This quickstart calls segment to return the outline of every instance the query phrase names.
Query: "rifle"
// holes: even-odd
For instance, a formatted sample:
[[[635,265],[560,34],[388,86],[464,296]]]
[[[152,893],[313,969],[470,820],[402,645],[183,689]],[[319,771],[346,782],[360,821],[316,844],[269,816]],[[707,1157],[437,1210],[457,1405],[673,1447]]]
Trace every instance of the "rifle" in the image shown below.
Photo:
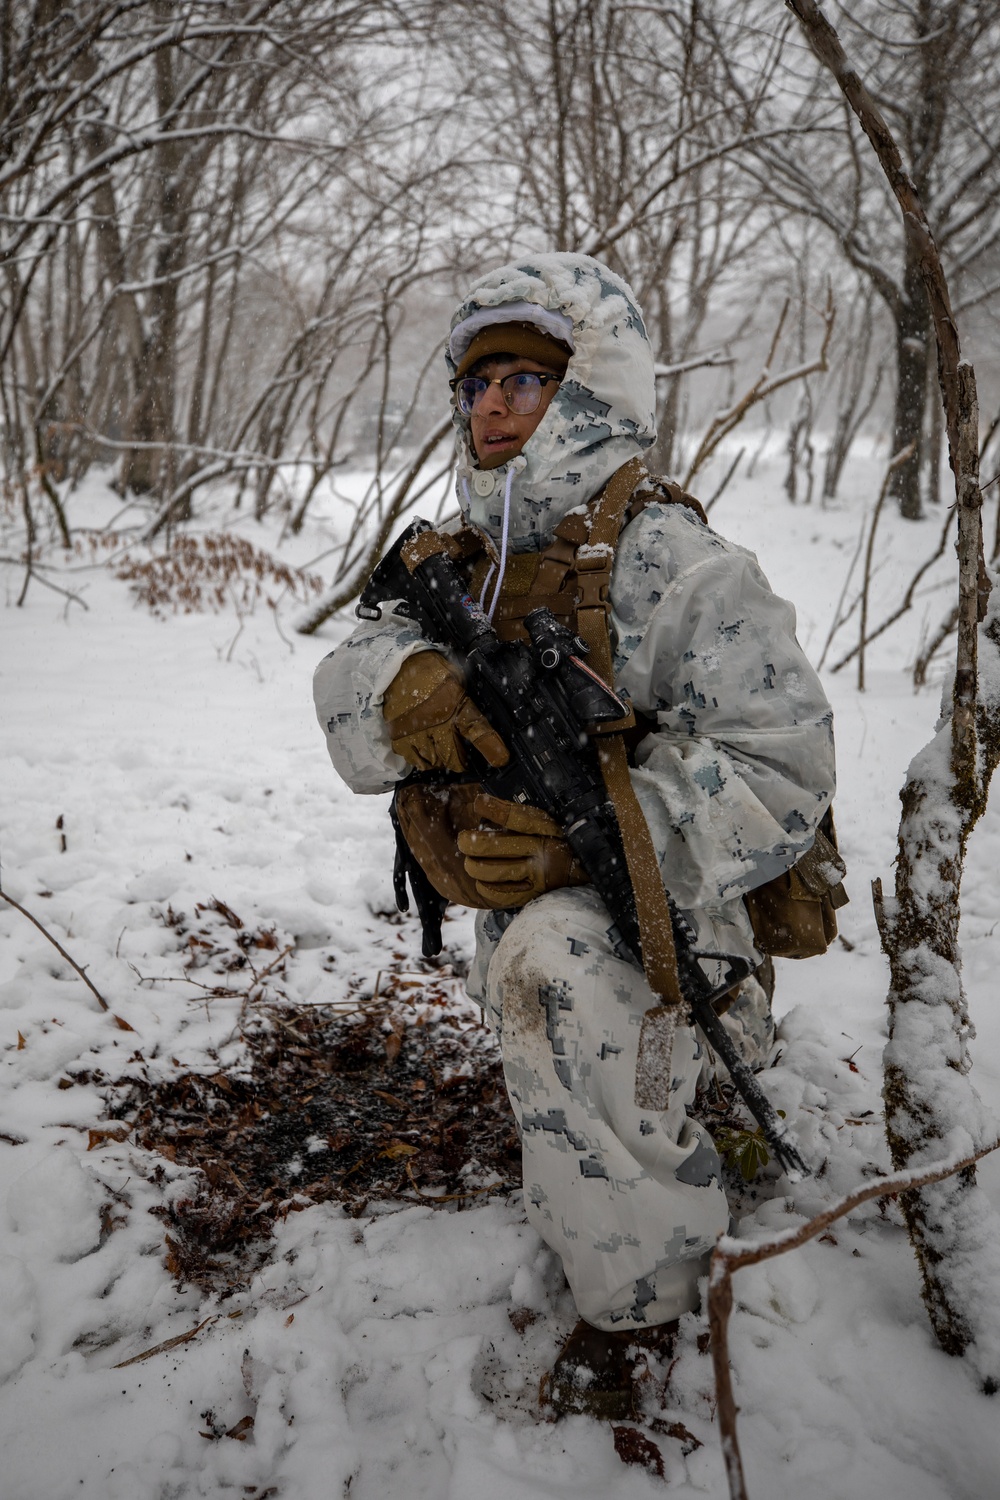
[[[383,558],[362,593],[356,612],[361,619],[381,619],[381,605],[392,602],[396,612],[415,621],[427,641],[454,649],[465,660],[468,693],[511,752],[508,764],[495,769],[472,751],[477,779],[495,797],[539,807],[554,818],[612,917],[612,943],[641,969],[642,951],[636,907],[617,816],[606,790],[590,734],[595,726],[624,718],[628,707],[583,660],[588,648],[544,607],[531,612],[523,622],[531,643],[501,642],[447,551],[445,540],[418,518]],[[793,1177],[810,1173],[783,1121],[738,1052],[713,1005],[754,969],[746,959],[706,954],[728,966],[722,983],[713,987],[699,963],[686,926],[669,901],[681,988],[692,1017],[726,1066],[737,1090],[761,1128],[768,1146]],[[440,920],[447,902],[435,892],[407,846],[393,811],[398,851],[394,880],[398,909],[408,910],[405,882],[409,875],[424,930],[424,954],[440,952]]]

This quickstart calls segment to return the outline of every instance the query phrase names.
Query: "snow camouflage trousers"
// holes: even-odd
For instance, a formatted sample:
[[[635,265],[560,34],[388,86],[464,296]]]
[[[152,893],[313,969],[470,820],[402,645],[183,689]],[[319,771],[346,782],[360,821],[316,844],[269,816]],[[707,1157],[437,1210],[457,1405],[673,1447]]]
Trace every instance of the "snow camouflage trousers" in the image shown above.
[[[616,954],[608,937],[608,912],[591,888],[552,891],[529,903],[502,933],[492,912],[478,914],[476,959],[469,977],[469,994],[482,1005],[500,1040],[507,1086],[522,1138],[526,1216],[542,1238],[560,1257],[580,1315],[598,1328],[613,1330],[667,1322],[698,1306],[697,1280],[707,1272],[709,1252],[730,1218],[716,1151],[707,1131],[686,1116],[700,1078],[715,1062],[693,1028],[680,1028],[675,1041],[670,1106],[662,1115],[638,1109],[633,1100],[637,1049],[642,1016],[653,1000],[642,972]],[[727,1016],[727,1026],[750,1065],[764,1061],[774,1036],[770,1013],[762,988],[750,981]]]

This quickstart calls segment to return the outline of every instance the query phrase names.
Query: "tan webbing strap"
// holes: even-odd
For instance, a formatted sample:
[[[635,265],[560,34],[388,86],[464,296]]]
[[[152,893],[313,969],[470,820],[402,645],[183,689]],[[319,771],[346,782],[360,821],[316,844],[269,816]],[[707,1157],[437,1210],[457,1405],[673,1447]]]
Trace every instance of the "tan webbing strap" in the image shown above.
[[[595,738],[605,785],[619,821],[635,900],[646,978],[658,1002],[644,1016],[639,1045],[634,1099],[639,1108],[661,1111],[669,1107],[672,1043],[677,1023],[684,1018],[670,912],[656,853],[644,814],[632,786],[622,731],[629,725],[624,719],[611,726],[613,732]],[[578,632],[589,649],[590,665],[613,687],[613,672],[608,620],[610,609],[609,588],[615,548],[624,512],[644,471],[641,460],[633,459],[613,475],[595,508],[589,540],[577,550],[576,564],[581,596],[577,617]]]
[[[589,648],[590,666],[612,686],[613,681],[608,619],[611,607],[609,591],[616,544],[624,513],[636,485],[645,471],[641,460],[635,457],[615,473],[598,499],[592,513],[588,539],[576,548],[575,562],[579,599],[577,611],[578,632]],[[627,727],[615,724],[614,729]]]
[[[635,897],[646,976],[651,988],[664,1004],[677,1007],[683,1004],[678,976],[670,913],[659,865],[646,820],[632,785],[624,742],[619,735],[598,741],[599,761],[607,790],[616,812],[622,833],[630,876]]]
[[[647,474],[642,458],[634,457],[613,474],[604,490],[598,498],[592,513],[588,542],[591,547],[609,546],[614,551],[621,528],[622,519],[638,484]]]

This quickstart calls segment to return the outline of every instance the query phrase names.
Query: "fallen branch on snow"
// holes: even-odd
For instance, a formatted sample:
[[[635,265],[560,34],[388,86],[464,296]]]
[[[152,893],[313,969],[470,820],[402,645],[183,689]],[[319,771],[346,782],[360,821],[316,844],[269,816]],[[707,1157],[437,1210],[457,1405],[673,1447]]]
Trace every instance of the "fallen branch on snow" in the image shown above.
[[[733,1303],[732,1276],[735,1271],[800,1247],[849,1212],[874,1198],[892,1197],[932,1185],[969,1168],[1000,1146],[1000,1139],[973,1155],[951,1160],[933,1169],[908,1169],[883,1178],[847,1196],[797,1229],[791,1229],[749,1246],[725,1234],[719,1238],[710,1262],[708,1308],[720,1435],[731,1500],[749,1500],[737,1435],[737,1409],[733,1394],[728,1348],[728,1325]]]
[[[107,1002],[87,975],[85,969],[78,964],[40,921],[0,887],[0,897],[29,920],[48,940],[71,967],[81,978],[96,998],[104,1011],[111,1010]]]
[[[207,1325],[219,1320],[217,1315],[211,1315],[201,1321],[198,1325],[182,1334],[162,1342],[114,1366],[115,1369],[123,1369],[136,1363],[144,1361],[158,1354],[180,1346],[190,1341]]]

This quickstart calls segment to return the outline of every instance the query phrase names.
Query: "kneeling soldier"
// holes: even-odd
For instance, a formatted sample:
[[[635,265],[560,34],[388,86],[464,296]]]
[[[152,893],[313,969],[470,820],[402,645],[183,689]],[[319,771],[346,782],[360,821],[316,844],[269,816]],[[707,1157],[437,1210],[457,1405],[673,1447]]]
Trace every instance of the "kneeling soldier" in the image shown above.
[[[788,871],[813,843],[834,791],[833,715],[795,637],[793,608],[773,594],[752,555],[711,532],[695,501],[643,469],[640,456],[655,440],[654,358],[630,287],[596,260],[567,253],[540,256],[486,275],[454,315],[448,352],[458,449],[457,490],[462,519],[449,546],[501,640],[527,639],[522,621],[541,605],[575,631],[588,605],[610,640],[615,689],[634,709],[626,776],[663,881],[706,973],[717,982],[724,955],[762,964],[743,897]],[[696,1307],[712,1244],[730,1222],[718,1156],[706,1131],[687,1114],[706,1060],[704,1040],[691,1024],[675,1032],[663,1109],[635,1102],[643,1017],[657,1001],[558,824],[543,810],[502,800],[474,785],[467,767],[504,765],[509,749],[466,690],[461,659],[424,638],[413,619],[387,606],[379,621],[367,621],[316,670],[316,704],[335,767],[355,792],[383,792],[418,770],[445,773],[398,799],[399,816],[411,848],[437,892],[480,908],[469,991],[483,1005],[500,1041],[506,1082],[522,1138],[527,1218],[561,1259],[580,1317],[548,1382],[555,1408],[614,1418],[629,1414],[636,1347],[666,1349],[680,1315]],[[773,1035],[768,996],[752,977],[730,1007],[725,1023],[751,1065],[765,1060]],[[616,487],[623,528],[616,548],[591,542],[596,501]]]

